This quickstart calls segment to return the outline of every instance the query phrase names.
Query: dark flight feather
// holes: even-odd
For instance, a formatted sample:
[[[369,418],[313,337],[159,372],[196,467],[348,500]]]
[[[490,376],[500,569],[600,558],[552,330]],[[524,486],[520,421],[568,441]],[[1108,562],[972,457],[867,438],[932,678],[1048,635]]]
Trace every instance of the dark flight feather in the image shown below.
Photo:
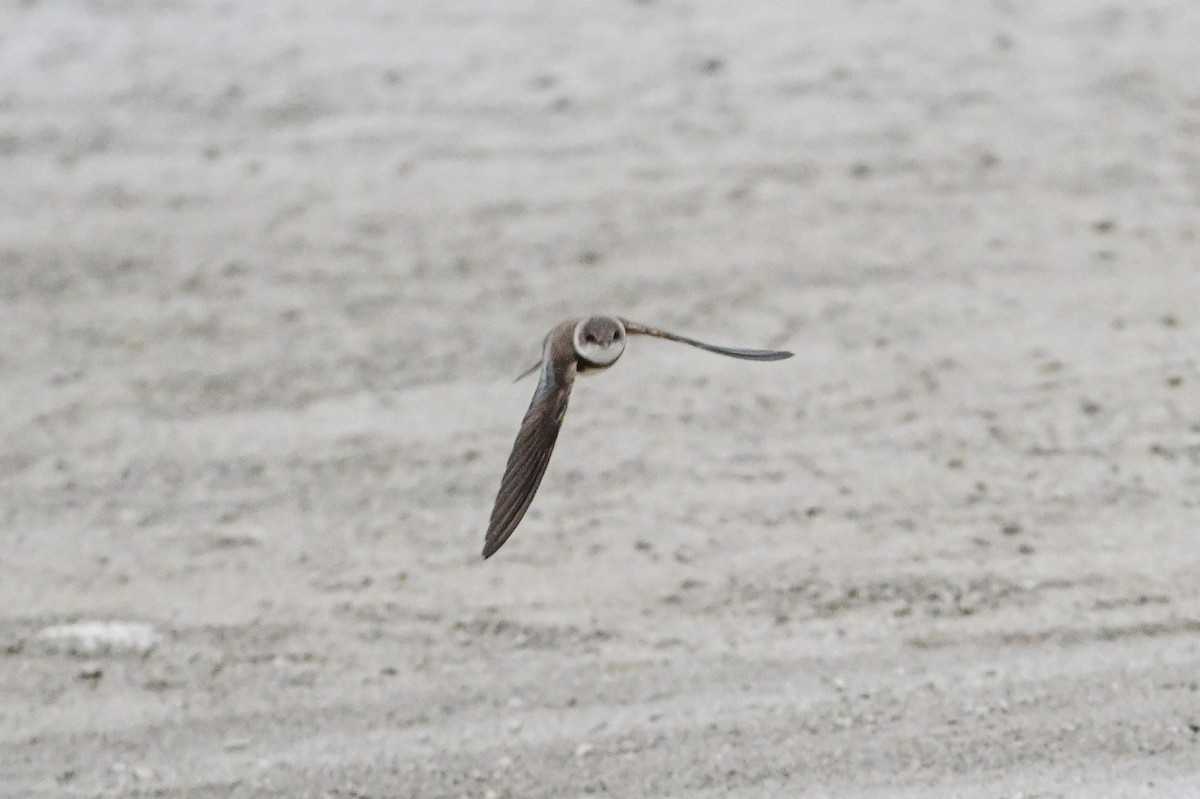
[[[683,343],[711,352],[741,359],[761,361],[772,361],[786,359],[792,357],[793,353],[789,351],[724,347],[702,342],[625,319],[621,319],[627,333],[635,335],[645,335]]]
[[[576,371],[574,362],[557,369],[552,361],[546,364],[533,399],[525,416],[511,452],[491,516],[482,554],[484,558],[490,557],[507,541],[528,510],[547,468],[566,410]]]

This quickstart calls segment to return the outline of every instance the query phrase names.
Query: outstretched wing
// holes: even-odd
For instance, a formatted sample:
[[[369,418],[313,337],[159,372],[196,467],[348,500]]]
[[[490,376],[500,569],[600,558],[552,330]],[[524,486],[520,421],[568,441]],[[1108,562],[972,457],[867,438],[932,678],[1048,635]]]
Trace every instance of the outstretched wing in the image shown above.
[[[622,322],[628,334],[646,335],[683,343],[711,352],[742,359],[762,361],[771,361],[780,360],[792,357],[793,353],[788,351],[724,347],[706,343],[628,320],[622,318]]]
[[[567,406],[577,367],[573,361],[559,367],[547,353],[541,376],[532,401],[523,420],[507,464],[493,509],[482,553],[485,559],[495,553],[507,540],[521,521],[532,501],[545,472],[555,444]]]

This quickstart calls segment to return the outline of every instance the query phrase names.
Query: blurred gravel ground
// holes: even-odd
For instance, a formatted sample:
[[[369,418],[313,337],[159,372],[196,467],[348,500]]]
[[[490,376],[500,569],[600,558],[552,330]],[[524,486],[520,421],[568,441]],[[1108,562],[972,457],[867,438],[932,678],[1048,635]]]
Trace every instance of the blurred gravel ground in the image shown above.
[[[24,1],[0,6],[0,794],[15,796],[548,797],[1194,797],[1200,794],[1200,245],[1200,5],[1184,0],[1087,4],[906,2],[358,2]],[[510,385],[559,318],[607,310],[725,344],[794,348],[794,360],[757,366],[637,340],[615,370],[579,384],[554,461],[530,517],[495,560],[478,560],[487,514],[531,384]],[[135,622],[147,645],[47,645],[57,624]]]

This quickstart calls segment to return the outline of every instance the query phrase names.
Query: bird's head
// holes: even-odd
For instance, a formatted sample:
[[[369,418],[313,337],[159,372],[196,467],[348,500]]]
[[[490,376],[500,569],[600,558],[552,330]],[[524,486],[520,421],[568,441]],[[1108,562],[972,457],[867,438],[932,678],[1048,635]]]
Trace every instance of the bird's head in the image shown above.
[[[593,316],[579,322],[575,328],[573,338],[574,349],[580,361],[580,370],[599,369],[612,365],[624,351],[626,340],[626,332],[623,324],[618,318],[607,316]]]

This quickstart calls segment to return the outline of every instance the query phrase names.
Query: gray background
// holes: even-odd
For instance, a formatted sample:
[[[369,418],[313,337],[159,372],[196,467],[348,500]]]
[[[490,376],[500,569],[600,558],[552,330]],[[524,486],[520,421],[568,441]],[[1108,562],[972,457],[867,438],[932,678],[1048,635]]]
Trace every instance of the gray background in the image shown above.
[[[1200,795],[1200,391],[1200,5],[1193,2],[556,2],[29,2],[0,4],[0,790],[11,796],[931,797],[1190,796]],[[478,560],[487,514],[532,384],[510,385],[556,321],[605,310],[723,344],[794,348],[792,361],[750,365],[655,341],[635,340],[616,369],[578,384],[557,454],[529,518],[493,561]],[[71,655],[38,635],[48,625],[89,620],[150,622],[163,637],[150,654]]]

